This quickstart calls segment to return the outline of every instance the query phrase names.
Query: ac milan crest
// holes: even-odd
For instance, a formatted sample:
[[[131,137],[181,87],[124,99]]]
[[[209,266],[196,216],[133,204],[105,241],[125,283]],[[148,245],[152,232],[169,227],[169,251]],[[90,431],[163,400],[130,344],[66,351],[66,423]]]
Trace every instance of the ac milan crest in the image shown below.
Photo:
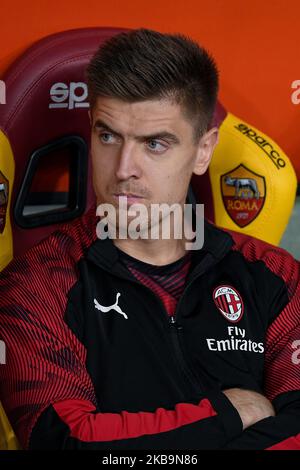
[[[229,286],[220,286],[214,289],[213,296],[214,302],[216,306],[221,313],[225,318],[231,322],[236,322],[240,321],[243,315],[244,311],[244,307],[243,302],[241,296],[236,289]]]

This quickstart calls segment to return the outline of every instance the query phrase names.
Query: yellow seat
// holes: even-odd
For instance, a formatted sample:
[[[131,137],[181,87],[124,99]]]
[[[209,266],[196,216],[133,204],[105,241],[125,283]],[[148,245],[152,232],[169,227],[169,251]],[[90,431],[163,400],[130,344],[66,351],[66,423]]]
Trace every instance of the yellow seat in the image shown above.
[[[6,415],[2,406],[0,402],[0,450],[15,450],[20,449],[17,439],[11,426]]]
[[[0,272],[9,263],[13,256],[12,234],[9,214],[10,209],[12,189],[14,178],[14,159],[10,145],[5,135],[0,130],[0,180],[2,197],[0,199],[1,218],[0,229],[0,244],[1,248],[0,257]],[[10,450],[19,449],[17,439],[9,422],[1,403],[0,401],[0,450]]]

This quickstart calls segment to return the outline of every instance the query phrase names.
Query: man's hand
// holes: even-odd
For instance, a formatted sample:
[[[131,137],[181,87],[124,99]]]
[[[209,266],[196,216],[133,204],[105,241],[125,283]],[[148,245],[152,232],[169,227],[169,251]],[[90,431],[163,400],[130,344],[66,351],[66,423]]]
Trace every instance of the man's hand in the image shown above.
[[[241,389],[237,388],[233,388],[223,391],[223,392],[237,410],[243,423],[243,428],[244,430],[250,426],[263,419],[271,416],[275,416],[275,411],[270,401],[265,397],[259,393],[254,391]]]

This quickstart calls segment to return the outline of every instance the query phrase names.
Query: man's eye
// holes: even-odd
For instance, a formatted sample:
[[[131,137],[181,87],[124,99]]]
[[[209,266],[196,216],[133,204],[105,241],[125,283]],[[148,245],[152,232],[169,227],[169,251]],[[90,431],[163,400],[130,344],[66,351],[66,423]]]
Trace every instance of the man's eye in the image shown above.
[[[147,143],[147,145],[149,149],[150,150],[157,153],[161,153],[167,149],[167,145],[162,144],[160,141],[154,140],[149,140]]]
[[[102,133],[101,133],[99,137],[102,143],[107,144],[113,143],[115,141],[114,136],[113,134],[106,132]]]

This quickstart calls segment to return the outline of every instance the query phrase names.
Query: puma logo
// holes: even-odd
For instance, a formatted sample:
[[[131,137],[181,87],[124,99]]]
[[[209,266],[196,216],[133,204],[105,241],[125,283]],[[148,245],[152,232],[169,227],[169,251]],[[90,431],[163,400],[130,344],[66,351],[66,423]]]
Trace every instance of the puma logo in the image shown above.
[[[114,310],[118,313],[124,316],[125,319],[128,319],[128,317],[121,309],[118,304],[118,300],[121,294],[118,292],[116,297],[116,301],[113,305],[109,306],[104,306],[100,305],[96,299],[94,299],[95,308],[99,310],[104,313],[106,313],[112,310]]]

